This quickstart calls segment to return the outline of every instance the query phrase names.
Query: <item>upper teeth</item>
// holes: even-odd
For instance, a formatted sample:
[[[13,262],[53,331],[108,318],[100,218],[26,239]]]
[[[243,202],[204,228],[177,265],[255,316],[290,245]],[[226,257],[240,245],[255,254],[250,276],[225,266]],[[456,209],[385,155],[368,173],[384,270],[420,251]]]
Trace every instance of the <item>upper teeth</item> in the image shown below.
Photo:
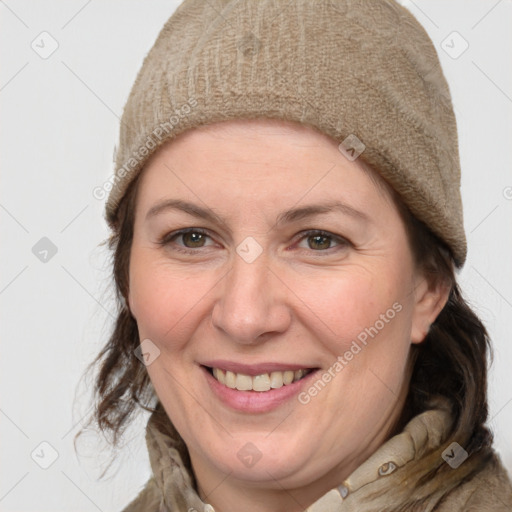
[[[304,377],[309,371],[304,369],[294,371],[290,370],[282,372],[276,371],[255,376],[246,375],[229,371],[224,371],[218,368],[213,368],[213,375],[219,382],[232,389],[236,389],[242,391],[268,391],[272,388],[273,389],[281,388],[284,385],[288,385]]]

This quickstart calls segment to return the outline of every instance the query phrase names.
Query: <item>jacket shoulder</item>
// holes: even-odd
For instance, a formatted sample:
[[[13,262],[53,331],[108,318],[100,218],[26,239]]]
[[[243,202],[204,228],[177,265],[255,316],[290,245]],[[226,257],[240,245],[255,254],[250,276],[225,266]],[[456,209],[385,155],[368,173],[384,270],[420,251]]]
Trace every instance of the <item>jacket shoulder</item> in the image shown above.
[[[434,510],[437,512],[452,512],[456,511],[473,512],[508,512],[512,511],[512,484],[509,476],[501,461],[500,457],[494,452],[492,457],[487,464],[468,480],[463,482],[443,498],[443,499]]]

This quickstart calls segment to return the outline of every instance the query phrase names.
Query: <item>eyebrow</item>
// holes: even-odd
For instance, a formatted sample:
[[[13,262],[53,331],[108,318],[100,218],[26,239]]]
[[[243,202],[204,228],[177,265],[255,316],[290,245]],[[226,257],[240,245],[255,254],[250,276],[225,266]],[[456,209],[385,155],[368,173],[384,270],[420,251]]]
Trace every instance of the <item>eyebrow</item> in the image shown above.
[[[339,201],[332,201],[327,203],[307,205],[303,207],[291,209],[280,214],[277,218],[276,225],[295,222],[301,220],[317,215],[326,214],[335,211],[337,211],[361,221],[369,222],[370,220],[368,216],[362,212],[346,204]]]
[[[174,210],[182,211],[190,215],[198,218],[207,220],[213,223],[217,223],[226,228],[227,226],[223,219],[212,211],[190,202],[176,199],[169,199],[161,202],[152,207],[146,214],[146,221],[155,216],[165,211]]]
[[[313,204],[288,210],[280,213],[276,220],[276,225],[280,225],[294,222],[315,216],[332,212],[337,211],[354,218],[359,221],[370,222],[369,217],[362,212],[346,204],[339,201],[332,201],[327,203],[317,204]],[[169,199],[161,202],[152,207],[146,214],[146,220],[147,220],[165,211],[174,210],[182,211],[192,216],[212,222],[220,225],[227,229],[227,225],[223,218],[218,215],[211,210],[190,202],[177,199]]]

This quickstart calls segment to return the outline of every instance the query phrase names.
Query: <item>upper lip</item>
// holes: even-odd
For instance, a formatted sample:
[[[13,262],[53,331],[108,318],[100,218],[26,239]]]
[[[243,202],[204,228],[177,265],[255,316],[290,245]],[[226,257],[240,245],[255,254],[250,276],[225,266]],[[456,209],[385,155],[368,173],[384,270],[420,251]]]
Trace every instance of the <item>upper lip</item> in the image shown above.
[[[283,372],[289,370],[313,369],[314,368],[306,364],[300,364],[276,362],[265,362],[254,364],[248,364],[225,360],[212,360],[200,363],[204,366],[212,368],[216,368],[246,375],[253,376],[269,373],[276,371],[281,371]]]

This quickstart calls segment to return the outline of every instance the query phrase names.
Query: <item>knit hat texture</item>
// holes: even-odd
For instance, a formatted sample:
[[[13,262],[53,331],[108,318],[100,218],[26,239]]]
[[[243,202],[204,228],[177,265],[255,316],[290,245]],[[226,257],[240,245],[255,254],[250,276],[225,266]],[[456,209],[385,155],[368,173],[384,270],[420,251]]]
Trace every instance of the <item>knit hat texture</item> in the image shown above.
[[[118,206],[129,186],[152,154],[163,144],[185,131],[201,125],[233,119],[274,118],[310,125],[336,140],[342,153],[349,159],[361,156],[395,189],[412,212],[449,246],[458,267],[462,266],[467,255],[460,190],[460,167],[456,121],[449,89],[433,44],[424,28],[406,8],[390,0],[185,0],[166,23],[143,62],[123,112],[115,171],[105,213],[109,226],[115,228]]]

